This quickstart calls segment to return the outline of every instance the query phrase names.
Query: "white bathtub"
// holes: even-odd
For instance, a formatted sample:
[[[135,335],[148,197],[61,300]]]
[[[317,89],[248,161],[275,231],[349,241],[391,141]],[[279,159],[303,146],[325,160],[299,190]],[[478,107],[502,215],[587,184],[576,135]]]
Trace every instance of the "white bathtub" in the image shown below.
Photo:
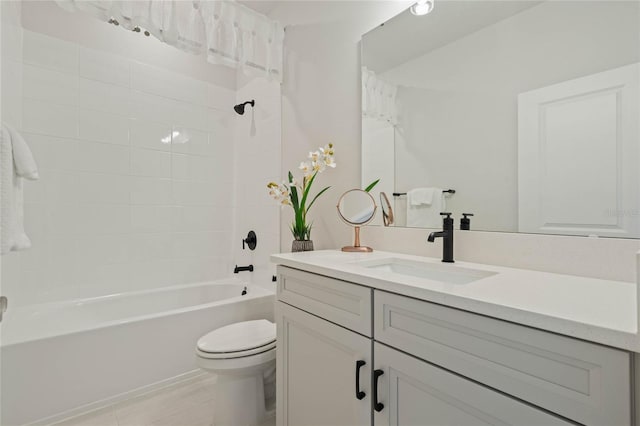
[[[43,424],[114,402],[196,370],[194,349],[197,339],[212,329],[238,321],[264,318],[273,320],[274,294],[260,287],[248,286],[248,294],[242,296],[243,283],[235,278],[221,281],[172,287],[152,291],[136,292],[65,302],[30,306],[7,311],[2,325],[1,358],[1,425],[8,426],[36,423]]]

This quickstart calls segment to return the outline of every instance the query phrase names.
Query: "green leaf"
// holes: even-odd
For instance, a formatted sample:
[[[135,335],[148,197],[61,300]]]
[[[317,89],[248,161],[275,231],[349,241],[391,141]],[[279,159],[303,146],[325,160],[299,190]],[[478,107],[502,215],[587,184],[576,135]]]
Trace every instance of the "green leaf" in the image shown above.
[[[370,190],[374,188],[378,183],[380,180],[381,179],[377,179],[366,187],[365,192],[370,192]]]
[[[302,198],[300,205],[303,210],[305,210],[306,201],[308,196],[308,194],[314,181],[317,174],[317,172],[315,172],[306,184],[304,188],[304,190]]]

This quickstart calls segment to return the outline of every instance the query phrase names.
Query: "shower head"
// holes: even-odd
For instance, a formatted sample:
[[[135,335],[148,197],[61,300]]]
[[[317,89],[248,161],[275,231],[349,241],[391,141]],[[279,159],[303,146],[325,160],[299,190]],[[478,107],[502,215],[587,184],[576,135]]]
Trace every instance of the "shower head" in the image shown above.
[[[234,108],[235,112],[240,115],[243,115],[245,111],[245,105],[249,104],[250,105],[253,107],[255,106],[255,100],[250,100],[252,101],[247,101],[243,103],[234,106]]]

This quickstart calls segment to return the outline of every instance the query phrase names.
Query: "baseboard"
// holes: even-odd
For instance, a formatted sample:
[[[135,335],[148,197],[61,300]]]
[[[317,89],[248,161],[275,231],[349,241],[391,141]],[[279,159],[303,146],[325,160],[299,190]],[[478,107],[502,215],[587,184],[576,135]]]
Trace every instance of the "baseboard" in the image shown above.
[[[183,374],[132,390],[73,409],[35,421],[23,426],[48,426],[93,412],[108,408],[124,401],[151,394],[179,384],[198,378],[207,374],[206,372],[196,369]]]

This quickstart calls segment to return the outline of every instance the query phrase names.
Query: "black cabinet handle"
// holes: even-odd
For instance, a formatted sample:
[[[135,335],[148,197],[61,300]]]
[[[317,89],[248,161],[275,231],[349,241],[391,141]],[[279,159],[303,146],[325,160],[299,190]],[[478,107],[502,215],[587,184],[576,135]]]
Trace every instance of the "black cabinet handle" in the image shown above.
[[[360,368],[366,365],[366,362],[363,360],[358,360],[356,363],[355,385],[356,393],[356,399],[361,400],[366,396],[366,392],[360,390],[359,386],[360,380]]]
[[[375,370],[374,373],[374,390],[373,388],[374,396],[374,407],[375,411],[379,412],[383,410],[385,405],[379,402],[378,401],[378,381],[379,377],[383,375],[385,371],[381,370]]]

